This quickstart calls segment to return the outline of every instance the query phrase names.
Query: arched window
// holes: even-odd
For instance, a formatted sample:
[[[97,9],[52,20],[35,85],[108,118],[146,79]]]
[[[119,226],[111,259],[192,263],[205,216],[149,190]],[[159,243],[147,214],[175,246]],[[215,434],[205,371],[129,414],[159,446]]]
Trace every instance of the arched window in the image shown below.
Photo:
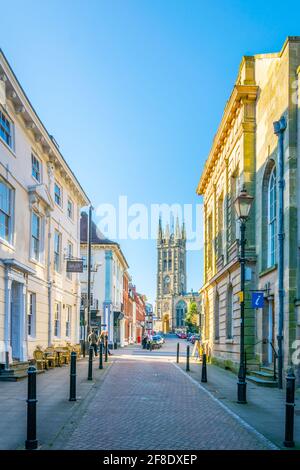
[[[276,261],[276,249],[277,227],[276,215],[277,211],[276,190],[276,167],[273,159],[269,159],[267,162],[264,173],[262,184],[261,221],[261,237],[260,264],[261,264],[260,269],[264,270],[275,265]]]
[[[233,306],[234,308],[233,301],[233,292],[232,285],[229,285],[227,293],[227,303],[226,322],[226,338],[228,339],[232,339],[233,337]]]
[[[185,302],[182,300],[178,302],[178,303],[176,306],[176,325],[177,327],[181,327],[185,325],[184,321],[186,316],[187,311],[187,307]]]
[[[276,169],[274,165],[269,177],[268,190],[268,194],[267,198],[268,202],[268,216],[267,214],[268,220],[268,267],[274,266],[276,261],[276,237],[277,233],[276,224],[276,205],[277,207],[276,200]]]
[[[220,293],[216,292],[215,300],[214,317],[214,326],[215,340],[219,340],[219,317],[220,319],[219,308],[220,304],[219,299],[219,294]]]

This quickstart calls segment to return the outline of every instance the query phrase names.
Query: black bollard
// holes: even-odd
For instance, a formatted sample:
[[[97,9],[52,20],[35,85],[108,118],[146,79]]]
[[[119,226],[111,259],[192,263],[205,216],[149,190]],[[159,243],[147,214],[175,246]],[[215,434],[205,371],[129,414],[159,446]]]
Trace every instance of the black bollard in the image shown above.
[[[75,351],[71,352],[70,374],[70,392],[69,401],[76,401],[76,358],[77,356]]]
[[[38,446],[38,441],[36,438],[36,405],[37,401],[36,396],[36,368],[31,365],[28,369],[28,382],[27,415],[27,438],[25,442],[25,450],[36,450]]]
[[[294,373],[292,369],[290,369],[286,378],[286,406],[285,429],[285,435],[284,446],[290,448],[295,446],[294,437],[294,418],[295,396],[295,377]]]
[[[102,341],[100,341],[99,348],[99,369],[103,369],[103,345]]]
[[[105,362],[108,362],[108,336],[105,336]]]
[[[176,362],[179,363],[179,350],[180,346],[178,341],[177,346],[177,357]]]
[[[202,367],[201,382],[206,383],[207,381],[207,370],[206,359],[206,355],[207,354],[203,353],[202,358]]]
[[[89,351],[88,372],[88,380],[92,380],[93,378],[93,348],[94,347],[90,346]]]
[[[190,347],[188,344],[186,352],[186,371],[190,371],[189,357],[190,353]]]

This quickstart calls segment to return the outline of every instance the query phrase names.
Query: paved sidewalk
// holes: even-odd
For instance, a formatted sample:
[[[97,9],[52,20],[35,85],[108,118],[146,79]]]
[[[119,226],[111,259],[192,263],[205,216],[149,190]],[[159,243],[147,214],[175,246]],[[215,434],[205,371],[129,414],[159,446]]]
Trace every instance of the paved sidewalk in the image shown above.
[[[93,365],[94,371],[94,381],[87,381],[88,364],[87,358],[77,361],[77,397],[81,398],[75,402],[69,402],[69,366],[57,367],[37,376],[37,437],[41,448],[51,448],[54,440],[63,427],[67,425],[79,416],[80,416],[96,388],[101,384],[112,361],[110,358],[110,364],[105,364],[103,370],[98,370],[98,362],[95,358]],[[27,403],[26,405],[27,393],[27,379],[16,382],[0,382],[0,406],[1,410],[0,427],[0,449],[5,450],[23,449],[26,435]]]
[[[134,355],[130,357],[121,354],[110,368],[102,385],[96,392],[86,411],[68,440],[64,448],[70,450],[98,449],[105,450],[145,449],[158,450],[228,449],[273,449],[272,444],[252,429],[246,426],[203,391],[184,374],[174,366],[173,361],[142,360]]]
[[[210,364],[207,365],[207,383],[201,383],[201,364],[193,362],[190,365],[190,371],[189,376],[198,382],[216,398],[269,439],[279,447],[284,449],[283,444],[285,428],[285,391],[274,388],[267,388],[258,386],[248,381],[247,384],[247,399],[248,403],[245,405],[240,405],[236,402],[237,390],[237,377],[232,372]],[[295,418],[295,441],[296,445],[295,449],[300,449],[300,398],[298,394],[296,397]],[[182,359],[179,365],[182,370],[185,371],[186,362]]]

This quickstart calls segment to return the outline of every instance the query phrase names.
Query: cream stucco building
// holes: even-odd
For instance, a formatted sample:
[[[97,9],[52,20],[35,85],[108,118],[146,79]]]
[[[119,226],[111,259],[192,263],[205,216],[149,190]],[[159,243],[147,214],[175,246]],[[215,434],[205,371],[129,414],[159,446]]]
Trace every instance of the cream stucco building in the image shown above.
[[[119,244],[104,237],[102,233],[98,230],[96,224],[92,221],[91,246],[91,267],[92,271],[91,276],[91,326],[99,330],[100,328],[108,331],[109,347],[118,346],[124,347],[125,343],[125,324],[123,304],[123,280],[124,274],[129,268],[128,264]],[[81,255],[86,261],[87,257],[87,252],[88,216],[84,211],[81,218]],[[87,275],[85,270],[80,277],[83,303],[81,309],[82,323],[88,323],[85,312],[87,295]]]
[[[284,368],[291,364],[294,340],[300,337],[299,331],[300,321],[298,307],[300,295],[299,257],[300,241],[299,219],[300,201],[300,147],[299,120],[300,116],[299,93],[300,37],[289,37],[279,53],[246,56],[242,60],[234,87],[227,103],[209,155],[197,189],[198,194],[204,196],[205,238],[205,277],[203,287],[201,291],[205,316],[205,334],[210,344],[214,361],[235,369],[239,361],[240,325],[240,310],[238,293],[240,288],[239,243],[239,223],[236,219],[233,202],[244,184],[249,194],[255,197],[247,227],[247,237],[246,255],[247,259],[246,290],[245,342],[249,368],[261,366],[273,368],[274,358],[273,346],[277,351],[277,338],[279,330],[278,307],[278,198],[279,191],[278,166],[278,137],[274,133],[273,123],[283,116],[287,124],[284,134],[284,203],[284,320],[283,324]],[[265,298],[263,309],[252,309],[250,303],[251,290],[262,290]]]
[[[66,342],[77,343],[79,339],[80,287],[79,275],[66,273],[66,257],[80,257],[80,208],[89,204],[88,198],[71,170],[64,159],[55,140],[47,131],[32,106],[2,52],[0,50],[0,363],[4,363],[8,352],[10,361],[25,361],[31,357],[36,345],[47,346],[51,344],[61,344]]]

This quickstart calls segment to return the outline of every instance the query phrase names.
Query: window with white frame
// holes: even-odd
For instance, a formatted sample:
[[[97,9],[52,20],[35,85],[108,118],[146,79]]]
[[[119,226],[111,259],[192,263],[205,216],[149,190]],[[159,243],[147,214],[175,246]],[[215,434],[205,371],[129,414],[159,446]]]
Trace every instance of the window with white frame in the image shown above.
[[[56,230],[55,229],[54,238],[54,268],[56,272],[60,272],[61,260],[61,234]]]
[[[56,182],[55,181],[54,188],[54,199],[56,204],[60,206],[62,206],[62,189],[60,185]]]
[[[32,175],[36,181],[40,183],[41,181],[41,163],[39,159],[33,154],[31,154],[32,170]]]
[[[39,215],[38,215],[34,212],[32,212],[31,231],[31,258],[37,261],[40,261],[41,255],[41,219]]]
[[[55,303],[54,316],[54,336],[56,337],[60,337],[60,326],[61,308],[61,304],[58,302]]]
[[[74,207],[73,203],[71,199],[68,199],[67,208],[67,214],[70,219],[73,220],[73,217]]]
[[[73,244],[70,242],[68,242],[67,251],[67,257],[68,259],[72,259],[73,255]],[[68,279],[72,280],[72,274],[71,272],[67,272],[66,274]]]
[[[13,124],[0,108],[0,136],[5,143],[12,149],[13,149]]]
[[[13,195],[13,191],[9,185],[0,177],[0,238],[10,243],[12,242],[12,228],[13,222],[12,211]]]
[[[277,207],[276,200],[276,172],[275,165],[270,174],[268,186],[268,267],[274,266],[276,261],[276,205]]]
[[[69,305],[67,305],[66,310],[66,329],[65,334],[67,338],[70,338],[71,334],[71,319],[72,307]]]
[[[36,294],[29,291],[28,295],[27,316],[27,332],[28,336],[33,337],[35,337],[35,332],[36,312]]]

